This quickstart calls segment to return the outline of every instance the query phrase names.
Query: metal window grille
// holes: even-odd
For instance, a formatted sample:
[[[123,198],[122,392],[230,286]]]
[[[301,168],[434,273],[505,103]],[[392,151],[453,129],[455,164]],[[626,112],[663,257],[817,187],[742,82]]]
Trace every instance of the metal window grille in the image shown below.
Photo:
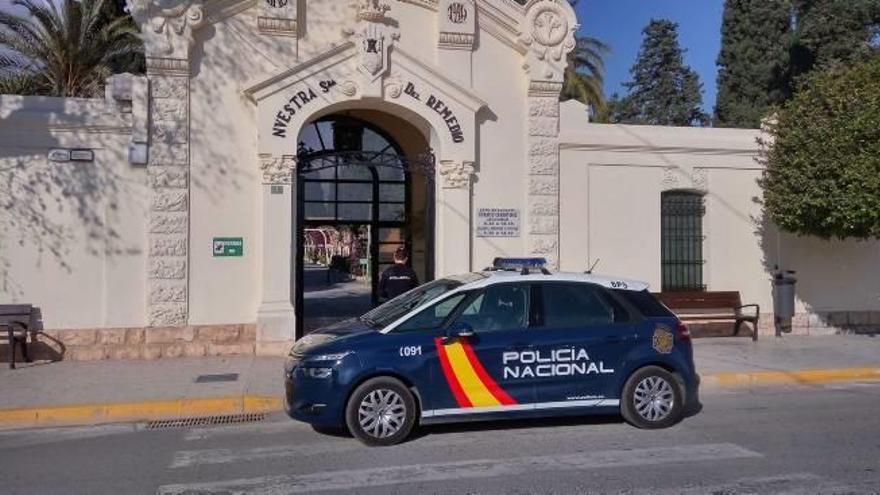
[[[671,191],[662,193],[661,210],[661,247],[662,291],[696,291],[705,289],[703,282],[703,238],[702,220],[705,211],[703,197],[699,193],[684,191]]]

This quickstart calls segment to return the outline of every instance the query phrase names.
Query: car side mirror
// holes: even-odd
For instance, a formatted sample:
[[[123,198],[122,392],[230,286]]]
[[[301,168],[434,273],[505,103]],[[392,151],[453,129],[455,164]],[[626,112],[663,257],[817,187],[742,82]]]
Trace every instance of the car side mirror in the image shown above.
[[[462,338],[466,338],[474,336],[475,334],[473,329],[468,323],[459,321],[454,323],[448,328],[447,335],[450,338],[457,337]]]

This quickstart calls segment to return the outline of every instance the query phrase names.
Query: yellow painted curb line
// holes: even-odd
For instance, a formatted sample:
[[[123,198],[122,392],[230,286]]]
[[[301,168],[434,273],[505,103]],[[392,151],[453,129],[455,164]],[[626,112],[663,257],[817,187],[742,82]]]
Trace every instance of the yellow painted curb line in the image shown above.
[[[0,409],[0,427],[29,427],[53,425],[67,425],[188,418],[218,415],[281,411],[283,399],[279,396],[243,395],[206,398],[188,398],[129,402],[44,406],[24,408]],[[725,372],[702,376],[701,386],[742,387],[778,384],[814,384],[852,380],[880,380],[880,367],[856,367],[832,369],[806,369],[787,371]]]
[[[733,387],[742,387],[754,385],[793,384],[816,384],[840,381],[865,380],[880,380],[880,367],[854,367],[852,368],[842,368],[804,369],[788,371],[731,372],[714,373],[705,377],[702,381],[701,385],[715,385]]]
[[[282,398],[277,396],[243,395],[245,396],[226,396],[207,398],[187,398],[166,400],[50,406],[25,408],[0,409],[0,426],[33,426],[75,424],[89,424],[130,421],[186,418],[230,414],[268,412],[282,410]]]

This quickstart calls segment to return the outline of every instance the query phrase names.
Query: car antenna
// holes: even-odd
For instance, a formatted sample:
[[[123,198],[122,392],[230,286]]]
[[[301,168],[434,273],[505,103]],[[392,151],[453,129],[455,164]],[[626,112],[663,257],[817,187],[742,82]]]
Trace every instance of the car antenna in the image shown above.
[[[585,273],[588,274],[592,274],[594,269],[598,264],[600,260],[600,258],[597,258],[596,260]]]

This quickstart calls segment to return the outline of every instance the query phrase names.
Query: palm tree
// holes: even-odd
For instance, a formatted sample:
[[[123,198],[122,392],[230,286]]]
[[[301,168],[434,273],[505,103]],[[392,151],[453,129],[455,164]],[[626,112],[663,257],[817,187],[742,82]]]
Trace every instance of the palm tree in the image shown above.
[[[129,16],[108,16],[109,0],[12,0],[12,5],[26,11],[23,16],[6,11],[0,12],[0,88],[25,90],[32,94],[66,97],[87,97],[100,95],[106,78],[111,75],[119,60],[129,59],[143,52],[142,43],[137,37],[137,29]]]
[[[605,110],[605,100],[603,90],[603,84],[604,70],[603,55],[609,51],[609,47],[604,43],[594,38],[586,36],[577,36],[574,49],[568,55],[568,65],[565,71],[563,87],[561,94],[561,100],[575,99],[591,107],[596,114],[602,114]]]

